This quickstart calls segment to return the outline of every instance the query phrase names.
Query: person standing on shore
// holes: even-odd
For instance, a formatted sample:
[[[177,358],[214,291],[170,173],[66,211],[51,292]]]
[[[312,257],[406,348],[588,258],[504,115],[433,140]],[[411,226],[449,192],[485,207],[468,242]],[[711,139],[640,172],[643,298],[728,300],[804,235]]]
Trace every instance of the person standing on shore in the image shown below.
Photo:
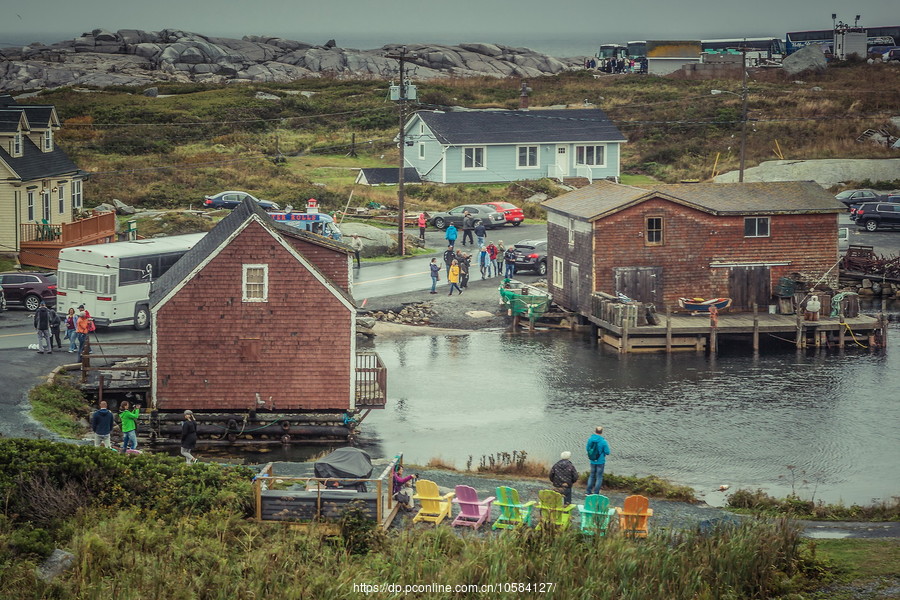
[[[516,252],[513,246],[506,249],[504,254],[505,270],[505,278],[510,279],[515,276],[515,264]]]
[[[497,250],[495,267],[496,271],[496,276],[502,276],[503,272],[503,266],[505,250],[506,250],[504,244],[501,239],[496,246]]]
[[[487,249],[483,244],[481,244],[479,254],[479,264],[481,276],[482,280],[490,276],[490,266]]]
[[[591,465],[591,470],[587,484],[586,495],[597,494],[600,492],[605,468],[606,456],[610,454],[610,447],[603,435],[603,426],[597,426],[594,433],[589,438],[586,445],[586,453]]]
[[[95,447],[103,446],[112,450],[111,438],[111,434],[114,424],[114,416],[112,412],[108,410],[106,401],[100,401],[98,409],[92,414],[90,423],[94,438],[93,442]]]
[[[360,253],[363,247],[363,243],[357,234],[353,234],[351,241],[351,247],[353,250],[357,269],[360,267]]]
[[[69,342],[69,347],[68,352],[72,353],[76,351],[78,343],[77,338],[76,327],[78,318],[73,308],[69,308],[66,318],[66,332],[65,337]]]
[[[462,289],[467,289],[468,279],[469,279],[470,259],[470,255],[465,253],[460,253],[457,257],[457,261],[459,268],[459,287]]]
[[[84,348],[87,341],[88,335],[92,330],[91,328],[92,324],[90,315],[83,305],[79,305],[76,326],[76,335],[78,342],[78,356],[81,356],[84,352]]]
[[[549,480],[555,487],[557,492],[563,495],[565,505],[571,504],[572,490],[573,486],[578,480],[579,475],[576,468],[569,459],[571,458],[571,452],[565,451],[560,454],[560,460],[554,464],[549,473]]]
[[[128,401],[122,401],[119,414],[121,422],[121,428],[123,436],[122,448],[124,452],[135,451],[137,450],[136,422],[139,417],[140,409],[140,404],[135,404],[134,410],[128,410],[130,407]]]
[[[453,245],[449,245],[447,250],[443,254],[443,259],[446,267],[448,278],[452,263],[456,259],[456,254],[453,249]]]
[[[191,454],[196,445],[197,439],[197,424],[195,419],[191,410],[184,410],[184,420],[182,423],[181,448],[181,454],[185,457],[187,465],[197,462],[197,459]]]
[[[425,242],[425,235],[427,224],[427,217],[425,212],[420,212],[417,218],[417,222],[419,229],[419,239]]]
[[[429,265],[432,284],[430,294],[436,294],[436,285],[439,279],[440,268],[436,261],[436,258],[432,258]]]
[[[452,223],[447,226],[445,234],[445,239],[452,251],[454,247],[458,236],[458,231],[456,227]]]
[[[450,288],[449,296],[451,296],[455,288],[461,296],[463,290],[458,286],[459,279],[460,269],[458,265],[458,261],[454,259],[449,270],[448,276],[448,280]]]
[[[34,328],[36,329],[38,342],[38,352],[42,354],[47,353],[52,353],[52,344],[50,336],[50,328],[51,314],[44,301],[41,301],[39,306],[33,317]],[[44,351],[45,343],[47,349]]]
[[[498,248],[493,242],[489,242],[486,248],[488,255],[489,263],[488,261],[487,276],[491,278],[492,274],[496,275],[496,263]]]
[[[61,325],[61,319],[55,309],[49,311],[50,315],[50,348],[53,349],[54,341],[58,350],[61,351],[60,329]]]
[[[486,229],[482,221],[480,219],[474,228],[474,233],[479,247],[484,247],[484,244],[486,236]]]

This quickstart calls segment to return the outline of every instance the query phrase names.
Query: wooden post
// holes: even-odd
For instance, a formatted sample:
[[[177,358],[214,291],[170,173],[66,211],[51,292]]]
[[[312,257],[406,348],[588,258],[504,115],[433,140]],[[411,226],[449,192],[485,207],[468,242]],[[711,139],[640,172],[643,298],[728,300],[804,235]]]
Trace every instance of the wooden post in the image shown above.
[[[888,329],[888,325],[887,318],[882,314],[881,330],[882,332],[882,345],[883,349],[887,349]]]
[[[839,334],[838,338],[839,342],[839,348],[844,350],[845,344],[845,331],[846,327],[844,319],[843,304],[841,301],[841,306],[839,306]]]
[[[624,353],[628,351],[628,322],[627,317],[622,320],[622,334],[621,340],[620,353]]]
[[[795,343],[796,348],[802,348],[803,344],[803,334],[802,315],[798,312],[796,316],[796,329],[797,327]]]
[[[717,328],[713,326],[710,329],[709,340],[710,338],[710,354],[714,356],[717,352]]]
[[[600,329],[597,324],[591,321],[590,326],[592,343],[594,343],[598,340],[600,333]]]
[[[671,354],[672,350],[672,333],[671,312],[671,308],[667,306],[666,311],[666,352]]]
[[[758,304],[753,302],[753,329],[752,344],[754,353],[759,353],[759,325]]]

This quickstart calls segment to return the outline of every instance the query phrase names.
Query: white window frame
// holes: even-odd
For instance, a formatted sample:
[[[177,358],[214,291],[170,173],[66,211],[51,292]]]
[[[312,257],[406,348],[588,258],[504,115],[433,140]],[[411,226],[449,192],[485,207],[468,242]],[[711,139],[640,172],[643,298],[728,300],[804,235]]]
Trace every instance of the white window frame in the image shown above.
[[[575,146],[575,166],[583,166],[600,167],[602,168],[607,166],[607,144],[584,144]],[[584,159],[587,154],[587,149],[592,147],[594,156],[593,162],[585,162]],[[599,148],[603,156],[602,162],[598,163],[596,160],[597,151]],[[581,159],[579,158],[579,154],[581,154]]]
[[[28,222],[35,222],[35,205],[34,190],[27,190],[26,193],[27,200],[27,204]]]
[[[52,129],[48,128],[43,135],[43,152],[49,152],[53,150],[53,133]]]
[[[425,157],[425,144],[421,143],[419,143],[419,159],[424,161]]]
[[[574,246],[575,242],[575,231],[576,227],[574,218],[569,218],[568,221],[567,231],[568,237],[568,246]]]
[[[23,153],[23,137],[21,131],[16,131],[13,138],[12,150],[11,155],[15,158],[21,157]]]
[[[759,216],[755,217],[744,217],[744,238],[766,238],[771,236],[771,220],[769,216]],[[747,230],[747,224],[752,219],[755,223],[755,233],[748,235]],[[759,222],[764,220],[766,224],[766,234],[759,234]]]
[[[463,146],[461,152],[462,166],[462,170],[466,171],[473,170],[487,170],[486,162],[487,154],[487,146]],[[472,152],[472,166],[466,166],[467,162],[466,156],[468,151]],[[481,151],[481,166],[474,166],[477,162],[477,151]]]
[[[268,302],[268,264],[242,264],[242,302]],[[248,273],[252,270],[254,271],[262,269],[262,291],[261,295],[254,293],[251,297],[248,285],[259,285],[254,282],[252,283],[248,281]]]
[[[552,272],[552,285],[556,288],[562,290],[564,287],[564,262],[563,258],[556,256],[553,257]]]
[[[664,215],[658,214],[654,214],[645,216],[644,246],[661,246],[665,245],[665,222]],[[651,219],[659,221],[659,228],[650,230]],[[651,231],[659,233],[659,240],[653,241],[650,240],[650,235]]]
[[[61,182],[58,186],[58,210],[59,214],[65,214],[65,203],[66,189],[65,191],[66,184]]]
[[[425,128],[424,123],[420,123],[419,126],[419,135],[424,135],[425,133]]]
[[[516,170],[540,169],[540,145],[529,144],[525,145],[516,146]],[[521,159],[521,152],[524,148],[525,150],[534,148],[534,164],[532,165],[527,164],[529,156],[526,153],[526,164],[523,165]]]
[[[51,194],[51,190],[46,190],[41,192],[42,208],[42,218],[45,219],[49,224],[51,217],[51,208],[50,206],[51,202],[50,198]]]
[[[71,198],[72,204],[72,209],[81,209],[83,205],[82,203],[83,199],[82,194],[82,180],[78,179],[74,179],[72,182]]]

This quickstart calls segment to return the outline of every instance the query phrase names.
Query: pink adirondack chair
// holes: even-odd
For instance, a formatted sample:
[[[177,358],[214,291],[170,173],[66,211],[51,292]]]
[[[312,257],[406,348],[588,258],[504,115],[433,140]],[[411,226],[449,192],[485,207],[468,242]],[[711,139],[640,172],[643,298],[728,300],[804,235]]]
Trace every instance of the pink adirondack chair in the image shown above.
[[[456,496],[452,502],[459,505],[460,512],[451,524],[454,526],[469,526],[476,530],[490,517],[491,505],[496,497],[489,497],[483,500],[479,501],[477,493],[475,489],[466,485],[458,485],[456,488]]]

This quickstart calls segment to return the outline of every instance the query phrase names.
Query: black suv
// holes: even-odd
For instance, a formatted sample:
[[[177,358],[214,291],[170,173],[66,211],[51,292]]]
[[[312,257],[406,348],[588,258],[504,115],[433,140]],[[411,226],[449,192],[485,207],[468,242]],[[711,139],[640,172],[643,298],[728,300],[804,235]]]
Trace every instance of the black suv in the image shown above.
[[[514,245],[515,253],[515,268],[517,273],[521,271],[533,271],[542,276],[546,275],[547,271],[547,240],[535,240],[531,241],[522,241]]]
[[[900,203],[889,203],[869,202],[861,205],[856,209],[854,215],[856,223],[859,227],[871,232],[881,229],[894,228],[900,227]]]
[[[57,286],[56,274],[34,272],[5,272],[0,274],[0,283],[8,306],[23,306],[30,311],[36,311],[43,300],[50,308],[56,306]]]

